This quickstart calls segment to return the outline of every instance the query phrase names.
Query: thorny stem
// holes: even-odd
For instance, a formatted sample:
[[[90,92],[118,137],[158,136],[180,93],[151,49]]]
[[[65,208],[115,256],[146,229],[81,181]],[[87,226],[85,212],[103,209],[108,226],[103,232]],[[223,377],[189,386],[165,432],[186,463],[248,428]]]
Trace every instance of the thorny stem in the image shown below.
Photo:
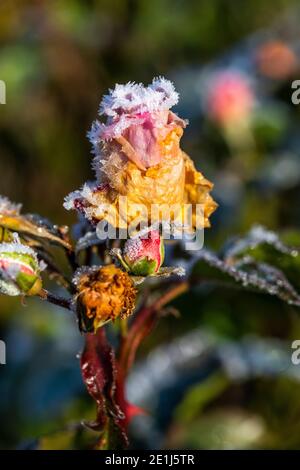
[[[71,299],[66,299],[59,296],[57,296],[44,289],[42,289],[39,294],[39,297],[43,300],[53,304],[59,306],[68,310],[71,310]]]

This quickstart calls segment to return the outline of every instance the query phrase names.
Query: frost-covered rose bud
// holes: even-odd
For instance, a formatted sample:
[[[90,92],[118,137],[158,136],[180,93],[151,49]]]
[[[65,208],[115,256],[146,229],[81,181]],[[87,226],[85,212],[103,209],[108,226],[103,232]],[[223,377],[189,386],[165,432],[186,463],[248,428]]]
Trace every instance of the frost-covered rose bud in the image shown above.
[[[21,243],[20,242],[18,236],[14,234],[15,240],[10,243],[0,243],[0,293],[12,296],[23,295],[34,295],[38,294],[42,287],[42,283],[40,275],[41,267],[38,261],[36,254],[33,249]]]
[[[123,261],[130,273],[139,276],[145,276],[153,274],[157,272],[161,266],[164,260],[164,244],[162,238],[157,230],[153,230],[147,233],[147,238],[141,238],[137,237],[127,240],[124,247],[123,256]]]
[[[86,332],[94,332],[99,328],[109,321],[113,321],[120,317],[122,319],[130,315],[133,311],[135,306],[136,290],[130,277],[127,273],[118,268],[113,264],[101,267],[82,268],[76,273],[73,281],[77,289],[78,293],[75,299],[75,306],[79,322],[80,330]]]
[[[95,121],[88,135],[93,146],[94,159],[93,166],[96,173],[96,181],[91,184],[85,184],[81,190],[74,191],[66,197],[64,206],[67,210],[74,209],[81,213],[93,224],[104,220],[117,228],[127,228],[139,216],[147,226],[163,221],[184,223],[184,219],[190,218],[192,228],[210,227],[209,217],[217,206],[210,194],[213,185],[197,170],[188,155],[183,152],[180,146],[180,140],[187,122],[170,110],[177,103],[179,96],[171,82],[159,76],[149,85],[130,83],[123,85],[118,84],[103,97],[100,106],[101,120]],[[160,205],[172,207],[171,221],[169,216],[155,209]],[[197,206],[203,207],[203,220],[197,220]],[[126,201],[126,210],[124,210],[124,197]]]
[[[177,136],[181,137],[186,122],[171,112],[170,108],[178,103],[178,95],[171,82],[162,78],[156,78],[147,88],[140,84],[130,83],[124,86],[117,84],[111,92],[103,98],[100,107],[100,114],[107,116],[107,124],[95,123],[90,135],[91,139],[95,138],[97,142],[100,137],[105,142],[111,142],[113,138],[123,149],[129,160],[133,161],[142,170],[156,165],[161,162],[165,145],[167,140],[174,153],[178,152],[178,141]]]

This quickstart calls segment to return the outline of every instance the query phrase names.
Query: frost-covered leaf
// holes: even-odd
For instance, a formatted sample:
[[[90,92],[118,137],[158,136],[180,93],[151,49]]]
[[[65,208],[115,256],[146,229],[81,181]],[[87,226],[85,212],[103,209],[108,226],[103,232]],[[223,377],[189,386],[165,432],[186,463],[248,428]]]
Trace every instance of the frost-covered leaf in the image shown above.
[[[227,243],[222,251],[222,259],[230,263],[235,263],[238,259],[246,256],[250,256],[258,261],[269,264],[276,268],[280,269],[293,284],[298,289],[300,289],[300,249],[296,246],[291,246],[284,242],[276,233],[261,226],[255,226],[243,237],[237,238]],[[294,235],[289,241],[294,244],[300,245],[300,237],[298,233],[298,237]]]
[[[43,239],[55,244],[62,246],[67,249],[71,249],[71,245],[63,236],[66,231],[66,227],[59,227],[50,223],[48,220],[32,214],[26,215],[22,215],[0,214],[0,227],[12,231],[25,235],[29,237],[31,236],[39,239]]]
[[[224,249],[223,254],[225,258],[230,258],[240,256],[246,254],[249,250],[253,250],[258,247],[262,245],[267,245],[273,248],[276,252],[294,257],[298,257],[300,252],[298,248],[288,246],[284,243],[282,241],[276,233],[263,227],[264,226],[256,225],[243,237],[237,238],[226,244]]]
[[[215,254],[207,250],[202,250],[198,255],[198,260],[192,272],[192,277],[200,278],[205,281],[227,285],[238,285],[246,289],[255,290],[275,296],[291,305],[300,306],[300,297],[298,293],[282,271],[275,267],[269,264],[257,261],[249,256],[244,257],[235,261],[233,259],[227,260],[222,259]]]

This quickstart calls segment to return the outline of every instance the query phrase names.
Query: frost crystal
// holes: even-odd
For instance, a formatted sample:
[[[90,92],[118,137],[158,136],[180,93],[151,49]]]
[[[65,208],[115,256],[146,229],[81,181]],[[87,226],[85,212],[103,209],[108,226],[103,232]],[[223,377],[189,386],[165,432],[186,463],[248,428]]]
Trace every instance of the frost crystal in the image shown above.
[[[33,249],[28,246],[21,243],[19,237],[17,233],[13,233],[14,239],[14,241],[10,243],[1,243],[0,246],[0,253],[16,253],[29,255],[34,258],[37,264],[38,262],[36,254]]]
[[[162,77],[153,78],[152,84],[146,87],[142,84],[138,84],[130,82],[124,85],[117,84],[114,89],[110,89],[109,94],[104,96],[101,102],[99,111],[100,115],[105,115],[111,117],[115,117],[121,114],[143,112],[152,112],[166,110],[177,104],[179,96],[174,87],[172,82]]]
[[[82,266],[80,267],[76,270],[72,279],[72,283],[74,286],[78,286],[81,277],[87,274],[90,274],[99,270],[101,266],[94,265],[92,266]]]
[[[0,214],[5,215],[19,215],[20,211],[22,207],[22,204],[19,204],[11,202],[7,197],[3,196],[0,195]]]
[[[102,141],[109,140],[122,134],[129,126],[142,124],[145,118],[145,113],[152,113],[166,111],[178,103],[179,96],[174,87],[172,82],[162,77],[158,77],[153,79],[152,83],[146,87],[140,83],[138,84],[130,82],[124,85],[117,84],[114,89],[110,89],[108,94],[104,96],[100,104],[99,114],[107,117],[107,121],[105,124],[97,120],[93,123],[91,130],[87,134],[94,148]]]
[[[18,235],[14,232],[14,241],[10,243],[0,243],[0,293],[7,295],[14,296],[23,294],[30,295],[36,295],[40,290],[42,286],[41,280],[39,276],[41,270],[46,268],[44,261],[39,264],[37,256],[33,249],[21,243]]]
[[[70,210],[76,208],[77,204],[77,202],[81,201],[82,205],[84,200],[92,201],[95,189],[99,186],[97,183],[93,182],[88,182],[83,185],[81,189],[72,192],[68,195],[65,197],[64,201],[63,206],[66,210]]]
[[[138,259],[140,256],[143,247],[142,240],[139,238],[132,238],[125,244],[124,251],[124,255],[128,256],[129,259],[133,261]]]
[[[227,258],[239,255],[248,249],[254,249],[261,244],[266,244],[272,246],[279,252],[285,254],[290,255],[296,257],[299,253],[299,251],[293,247],[286,246],[280,239],[276,233],[271,231],[260,225],[255,225],[249,232],[246,237],[236,240],[232,245],[227,248],[226,253]]]

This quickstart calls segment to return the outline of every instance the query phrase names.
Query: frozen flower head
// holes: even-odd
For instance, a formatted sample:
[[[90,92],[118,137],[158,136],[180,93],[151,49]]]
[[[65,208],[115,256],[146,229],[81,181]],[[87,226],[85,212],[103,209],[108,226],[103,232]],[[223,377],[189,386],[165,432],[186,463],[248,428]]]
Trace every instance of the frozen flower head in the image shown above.
[[[249,82],[244,75],[237,71],[220,71],[210,82],[208,88],[207,100],[208,112],[211,118],[219,124],[225,126],[236,125],[243,121],[248,119],[252,108],[254,104],[254,95]]]
[[[13,296],[20,295],[35,295],[42,289],[42,282],[40,276],[41,266],[40,266],[34,250],[20,242],[17,234],[14,234],[14,241],[11,243],[0,243],[0,292],[4,294]]]
[[[163,78],[157,78],[147,88],[141,84],[129,83],[125,85],[118,85],[103,98],[100,107],[100,112],[104,122],[96,121],[89,134],[95,156],[93,164],[97,179],[95,183],[85,184],[81,190],[71,193],[65,200],[65,209],[75,209],[86,216],[91,222],[95,223],[104,219],[117,227],[127,228],[130,224],[142,211],[136,207],[141,204],[145,210],[140,223],[165,221],[160,212],[153,213],[153,205],[176,206],[176,213],[172,212],[173,221],[176,217],[184,220],[187,204],[193,204],[193,224],[196,203],[203,205],[204,221],[202,226],[209,226],[209,216],[215,210],[216,205],[209,193],[212,188],[212,183],[205,179],[201,173],[196,170],[191,159],[180,149],[180,140],[186,123],[169,109],[178,102],[178,95],[171,82]],[[127,205],[126,218],[121,213],[120,196],[125,197]]]
[[[95,122],[89,135],[96,155],[99,151],[99,144],[114,142],[119,144],[126,156],[142,170],[155,166],[161,161],[167,139],[177,141],[182,134],[182,129],[187,124],[173,113],[169,109],[178,102],[178,94],[170,81],[162,78],[156,78],[147,88],[142,84],[129,83],[125,85],[117,85],[103,99],[100,105],[100,114],[105,117],[106,123]]]
[[[80,270],[75,276],[74,280],[78,293],[76,299],[76,309],[79,322],[80,330],[86,332],[94,332],[100,327],[109,321],[113,321],[119,318],[125,318],[133,312],[135,306],[136,290],[130,277],[127,273],[118,268],[113,264],[110,265]]]

